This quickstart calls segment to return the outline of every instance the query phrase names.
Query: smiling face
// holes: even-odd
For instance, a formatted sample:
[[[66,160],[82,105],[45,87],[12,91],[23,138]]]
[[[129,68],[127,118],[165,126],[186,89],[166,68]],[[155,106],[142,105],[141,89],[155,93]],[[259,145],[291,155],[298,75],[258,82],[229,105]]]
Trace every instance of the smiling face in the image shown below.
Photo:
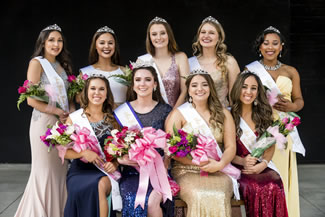
[[[107,88],[105,83],[102,79],[98,78],[95,78],[90,81],[88,89],[88,94],[89,104],[98,105],[102,105],[106,99],[107,97]]]
[[[192,98],[194,103],[196,102],[207,101],[210,95],[210,88],[208,82],[203,76],[199,75],[195,75],[192,79],[189,85],[188,93]]]
[[[45,40],[44,47],[44,56],[53,56],[55,57],[59,55],[62,50],[63,46],[63,39],[61,33],[57,31],[52,31],[49,35],[47,39]]]
[[[159,48],[166,47],[168,46],[169,40],[167,32],[165,26],[162,24],[153,24],[150,29],[149,35],[150,33],[150,39],[152,44],[155,48]]]
[[[100,35],[96,41],[96,49],[99,57],[105,58],[111,58],[113,55],[115,51],[115,40],[111,33],[105,33],[101,35]]]
[[[279,36],[275,33],[270,33],[266,35],[265,35],[263,43],[260,46],[260,51],[264,59],[271,61],[277,58],[279,54],[282,50],[282,44]]]
[[[249,76],[244,82],[243,86],[242,87],[240,97],[240,101],[244,104],[248,105],[253,103],[257,96],[258,92],[258,84],[256,80],[253,76]]]
[[[207,23],[203,25],[199,34],[199,41],[202,47],[216,47],[217,43],[218,43],[219,37],[217,30],[212,24],[208,23]]]
[[[157,86],[157,81],[156,83],[152,74],[149,70],[145,69],[138,69],[135,73],[134,77],[133,88],[133,89],[136,93],[138,97],[143,97],[152,96],[154,88]]]

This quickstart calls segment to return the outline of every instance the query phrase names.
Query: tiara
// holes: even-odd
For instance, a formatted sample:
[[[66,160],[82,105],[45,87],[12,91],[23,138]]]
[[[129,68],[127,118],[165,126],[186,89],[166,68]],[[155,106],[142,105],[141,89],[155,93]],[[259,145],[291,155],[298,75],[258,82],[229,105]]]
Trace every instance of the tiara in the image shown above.
[[[133,69],[143,67],[153,67],[153,62],[152,58],[150,61],[144,61],[140,59],[136,59],[138,60],[135,62],[131,62],[130,60],[130,64],[131,64]]]
[[[151,20],[149,24],[159,22],[166,23],[168,22],[164,19],[156,16],[155,18]]]
[[[105,75],[98,73],[93,73],[89,75],[87,79],[92,78],[103,78],[107,79]]]
[[[62,32],[61,28],[56,24],[52,24],[54,25],[50,25],[43,29],[42,31],[48,31],[55,30],[61,32]]]
[[[280,34],[280,31],[276,28],[272,26],[270,26],[264,30],[264,32],[269,31],[273,31],[279,34]]]
[[[216,24],[220,24],[218,21],[218,20],[211,16],[207,17],[202,21],[202,23],[211,22],[215,23]]]
[[[106,26],[100,28],[95,32],[100,33],[104,33],[102,32],[106,33],[110,33],[115,35],[115,32],[110,28]]]
[[[196,75],[209,74],[208,72],[202,69],[196,69],[192,71],[191,71],[189,75],[189,76]]]

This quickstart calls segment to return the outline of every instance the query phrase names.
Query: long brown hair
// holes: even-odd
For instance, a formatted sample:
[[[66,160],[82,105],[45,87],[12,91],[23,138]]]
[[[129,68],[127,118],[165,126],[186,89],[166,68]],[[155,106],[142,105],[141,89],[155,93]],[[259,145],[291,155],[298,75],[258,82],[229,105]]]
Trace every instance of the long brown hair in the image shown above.
[[[45,53],[44,49],[45,43],[49,36],[51,32],[56,31],[60,33],[63,41],[63,45],[62,50],[56,58],[56,59],[60,64],[63,68],[67,74],[71,75],[72,73],[72,68],[71,57],[69,52],[66,47],[67,47],[66,39],[62,33],[62,32],[55,30],[42,30],[39,35],[37,40],[36,40],[34,52],[31,58],[34,58],[38,56],[43,56],[43,58]]]
[[[192,79],[196,76],[200,76],[204,77],[208,84],[210,89],[210,94],[208,98],[208,107],[211,117],[210,115],[209,123],[215,128],[219,127],[222,133],[223,131],[223,125],[225,117],[225,115],[223,111],[223,107],[218,98],[216,89],[215,88],[214,83],[210,75],[208,74],[199,74],[194,75],[190,75],[187,79],[186,82],[187,92],[186,99],[188,102],[189,96],[189,90]]]
[[[256,98],[257,103],[256,107],[252,102],[252,119],[255,124],[255,127],[259,135],[259,136],[271,125],[273,120],[272,115],[272,108],[269,103],[267,99],[263,84],[258,76],[254,73],[245,71],[239,74],[234,84],[230,95],[233,103],[231,112],[233,116],[235,122],[236,128],[236,134],[238,138],[242,135],[242,131],[240,127],[240,118],[242,111],[242,103],[240,99],[242,88],[246,79],[251,76],[254,77],[258,85],[257,97]]]
[[[95,79],[100,79],[105,82],[105,84],[107,91],[107,97],[103,104],[102,109],[102,113],[103,111],[105,119],[104,122],[106,123],[110,123],[112,124],[114,128],[118,128],[119,126],[113,115],[113,110],[115,106],[114,101],[114,99],[109,85],[109,81],[106,78],[102,77],[91,77],[87,79],[85,83],[85,86],[82,91],[81,96],[81,106],[85,111],[89,104],[88,92],[89,86],[91,81]],[[89,116],[91,115],[87,113]]]
[[[218,41],[215,48],[215,51],[217,58],[216,66],[220,67],[222,75],[223,80],[227,80],[228,75],[228,71],[226,65],[225,66],[229,53],[227,53],[227,47],[225,43],[224,44],[225,38],[225,33],[221,24],[220,23],[218,24],[214,22],[210,21],[206,21],[201,24],[198,29],[194,40],[195,41],[192,45],[193,53],[194,56],[199,56],[203,54],[203,49],[201,44],[200,43],[199,36],[201,32],[202,27],[206,24],[210,24],[216,28],[218,35]]]

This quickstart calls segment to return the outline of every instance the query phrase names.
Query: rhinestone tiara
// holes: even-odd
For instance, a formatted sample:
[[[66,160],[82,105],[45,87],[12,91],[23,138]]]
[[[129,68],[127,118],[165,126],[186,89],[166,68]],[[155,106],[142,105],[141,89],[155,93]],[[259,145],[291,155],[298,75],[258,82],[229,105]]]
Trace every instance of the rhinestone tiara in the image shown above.
[[[107,79],[105,75],[98,73],[93,73],[89,75],[88,78],[88,79],[91,78],[103,78]]]
[[[62,32],[61,28],[56,24],[52,24],[54,25],[50,25],[43,29],[42,31],[48,31],[55,30],[61,32]]]
[[[115,33],[112,29],[107,26],[105,26],[100,28],[95,32],[100,33],[110,33],[115,35]]]
[[[269,31],[273,31],[279,34],[280,34],[280,31],[276,28],[272,26],[267,27],[264,31],[264,32]]]
[[[156,16],[155,18],[151,20],[149,24],[159,22],[166,23],[168,22],[164,19],[160,17],[158,17]]]
[[[202,23],[211,22],[218,24],[220,24],[218,21],[218,20],[211,16],[209,16],[205,18],[202,22]]]
[[[210,74],[208,72],[202,69],[196,69],[192,71],[191,71],[189,75],[190,76],[195,75],[206,74]]]
[[[153,60],[149,61],[144,61],[140,59],[136,59],[138,60],[136,62],[132,62],[130,61],[131,66],[132,64],[133,69],[143,67],[153,67]]]

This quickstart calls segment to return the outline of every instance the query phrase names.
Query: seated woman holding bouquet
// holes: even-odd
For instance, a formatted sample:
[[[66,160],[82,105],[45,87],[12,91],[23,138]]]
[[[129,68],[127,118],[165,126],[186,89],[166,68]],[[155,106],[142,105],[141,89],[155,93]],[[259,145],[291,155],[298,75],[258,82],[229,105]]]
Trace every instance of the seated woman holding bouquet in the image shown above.
[[[166,104],[161,95],[160,90],[157,73],[150,63],[148,63],[138,60],[133,66],[133,70],[131,84],[128,97],[127,102],[119,106],[114,112],[117,121],[124,127],[137,127],[140,129],[146,127],[151,127],[157,130],[159,129],[164,130],[164,124],[167,117],[172,109],[170,105]],[[171,194],[169,185],[167,186],[168,190],[169,200],[163,200],[164,194],[157,190],[153,184],[151,178],[149,185],[144,189],[141,206],[137,204],[139,193],[138,195],[139,190],[144,183],[140,181],[141,177],[141,167],[139,170],[139,164],[129,159],[129,155],[125,155],[121,158],[117,158],[122,167],[122,177],[120,181],[120,187],[123,204],[122,217],[141,217],[150,216],[154,217],[165,216],[173,216],[173,205],[171,201]],[[161,173],[165,181],[167,181],[167,174],[165,168],[162,163]],[[157,157],[162,160],[160,155],[163,155],[163,149],[157,149]]]
[[[83,90],[81,94],[81,108],[70,115],[67,121],[70,124],[76,124],[81,128],[85,127],[90,131],[90,135],[95,136],[98,149],[96,154],[94,149],[87,149],[80,152],[79,153],[71,149],[66,150],[65,159],[74,159],[68,172],[67,177],[67,185],[68,197],[64,213],[64,217],[87,217],[92,216],[103,217],[107,217],[111,208],[110,204],[107,200],[107,196],[112,192],[113,206],[121,208],[121,198],[113,192],[118,192],[118,183],[106,174],[116,172],[117,166],[117,162],[105,162],[103,159],[103,153],[101,147],[112,129],[118,127],[118,125],[112,113],[114,103],[108,80],[103,77],[96,77],[94,76],[87,79]]]
[[[172,157],[176,160],[172,168],[172,174],[176,181],[180,186],[180,198],[187,203],[187,217],[205,216],[214,217],[231,217],[231,198],[234,192],[239,197],[236,179],[240,176],[240,171],[230,164],[236,153],[235,127],[233,119],[229,111],[223,107],[218,99],[212,78],[206,71],[199,69],[191,72],[186,81],[187,91],[187,102],[176,109],[172,112],[166,123],[166,128],[167,132],[173,132],[173,128],[182,129],[188,133],[197,133],[211,139],[215,145],[205,153],[210,157],[205,161],[200,161],[199,165],[195,164],[187,156],[183,157]],[[221,172],[227,168],[228,172]],[[207,174],[203,175],[204,171]]]
[[[231,97],[233,104],[231,111],[235,121],[237,137],[237,152],[233,162],[241,171],[241,178],[238,180],[240,184],[240,192],[245,204],[247,216],[252,217],[257,217],[261,216],[266,217],[286,217],[288,216],[283,185],[281,178],[277,169],[271,160],[275,149],[275,144],[267,148],[267,142],[261,143],[261,147],[265,150],[260,159],[256,158],[260,156],[253,154],[256,147],[256,142],[272,123],[272,109],[267,100],[263,86],[260,79],[256,74],[244,70],[237,78],[231,92]]]

